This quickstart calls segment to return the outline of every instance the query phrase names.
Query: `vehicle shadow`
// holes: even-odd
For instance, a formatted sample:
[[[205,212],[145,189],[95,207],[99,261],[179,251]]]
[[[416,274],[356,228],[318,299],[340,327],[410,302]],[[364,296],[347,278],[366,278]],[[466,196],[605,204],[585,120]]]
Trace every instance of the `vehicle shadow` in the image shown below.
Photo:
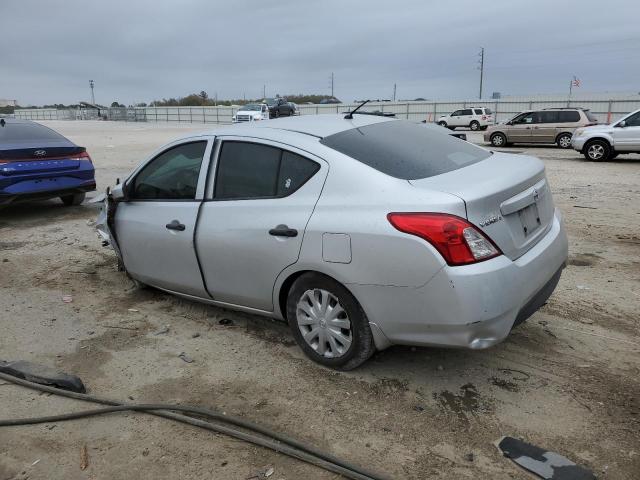
[[[78,206],[65,206],[57,199],[28,202],[23,203],[0,206],[0,228],[8,226],[15,226],[20,225],[29,226],[37,224],[46,224],[57,221],[63,220],[95,217],[98,213],[97,206],[85,203]]]

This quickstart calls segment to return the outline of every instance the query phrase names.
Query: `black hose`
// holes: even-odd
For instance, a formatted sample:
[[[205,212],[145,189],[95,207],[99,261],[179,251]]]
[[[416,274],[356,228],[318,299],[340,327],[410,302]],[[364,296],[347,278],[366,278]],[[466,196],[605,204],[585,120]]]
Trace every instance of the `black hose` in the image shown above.
[[[335,457],[314,447],[306,445],[292,438],[240,418],[226,415],[216,411],[195,407],[160,404],[129,404],[86,394],[76,393],[23,380],[0,372],[0,378],[25,387],[66,397],[111,406],[105,408],[59,415],[11,420],[0,420],[0,427],[46,423],[71,420],[121,411],[139,411],[185,423],[246,441],[298,459],[355,480],[387,480],[387,478]],[[166,410],[180,411],[210,418],[222,422],[238,426],[265,436],[266,438],[223,425],[215,424]]]

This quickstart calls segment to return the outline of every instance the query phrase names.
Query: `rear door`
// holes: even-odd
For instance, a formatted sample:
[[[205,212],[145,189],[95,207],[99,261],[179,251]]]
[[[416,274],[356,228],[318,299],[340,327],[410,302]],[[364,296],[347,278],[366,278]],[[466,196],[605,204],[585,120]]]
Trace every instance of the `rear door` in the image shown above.
[[[202,199],[207,168],[202,168],[203,160],[212,140],[204,137],[174,144],[157,155],[137,171],[127,180],[125,201],[118,203],[115,215],[115,231],[119,248],[127,271],[135,278],[153,286],[200,297],[207,297],[198,265],[194,244],[194,234],[198,212]]]
[[[272,295],[276,278],[283,269],[297,261],[306,226],[321,192],[328,170],[328,165],[320,159],[309,155],[292,147],[265,140],[242,137],[222,137],[216,148],[215,174],[210,177],[206,200],[203,204],[196,234],[196,245],[208,291],[216,301],[267,311],[273,311]]]
[[[532,125],[532,141],[538,143],[555,143],[555,140],[558,133],[557,126],[559,119],[559,112],[557,111],[546,110],[537,112],[537,123]]]

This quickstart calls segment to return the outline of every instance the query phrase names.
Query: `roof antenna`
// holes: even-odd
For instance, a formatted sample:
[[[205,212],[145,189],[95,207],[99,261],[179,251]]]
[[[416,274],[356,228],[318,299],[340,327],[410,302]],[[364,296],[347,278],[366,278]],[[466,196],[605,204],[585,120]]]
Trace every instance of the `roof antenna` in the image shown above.
[[[353,119],[353,114],[355,113],[363,106],[370,101],[368,100],[366,100],[359,105],[353,110],[348,113],[344,117],[344,119]]]

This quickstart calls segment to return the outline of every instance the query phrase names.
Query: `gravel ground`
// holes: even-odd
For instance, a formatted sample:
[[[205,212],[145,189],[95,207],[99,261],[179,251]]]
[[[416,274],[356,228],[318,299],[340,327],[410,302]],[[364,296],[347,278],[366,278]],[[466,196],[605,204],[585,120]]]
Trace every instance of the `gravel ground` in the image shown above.
[[[640,156],[625,156],[608,163],[588,163],[578,153],[550,147],[514,147],[510,151],[534,154],[545,162],[556,203],[564,213],[570,241],[570,263],[549,303],[498,346],[484,351],[394,347],[378,354],[356,372],[340,373],[322,368],[305,359],[284,324],[190,302],[154,290],[138,291],[117,268],[113,252],[101,247],[91,225],[97,211],[88,205],[64,208],[57,200],[11,207],[0,212],[0,358],[31,360],[81,375],[92,393],[121,399],[201,405],[239,415],[308,441],[347,459],[398,478],[456,478],[526,479],[530,477],[498,453],[493,443],[503,435],[518,436],[593,469],[600,478],[637,480],[640,469],[640,172]],[[114,415],[59,424],[0,429],[0,479],[62,479],[251,478],[272,467],[275,471],[271,479],[331,479],[337,476],[252,445],[141,414]],[[188,131],[203,130],[203,125],[166,125],[95,122],[45,122],[90,151],[96,165],[99,191],[125,174],[155,148]],[[0,382],[0,418],[45,415],[88,408],[86,404],[37,393]],[[87,447],[89,467],[81,471],[81,449]],[[184,351],[195,361],[187,364],[177,356]],[[62,295],[73,295],[73,303],[63,303]],[[469,137],[481,143],[479,133]],[[168,325],[168,333],[156,334]]]

